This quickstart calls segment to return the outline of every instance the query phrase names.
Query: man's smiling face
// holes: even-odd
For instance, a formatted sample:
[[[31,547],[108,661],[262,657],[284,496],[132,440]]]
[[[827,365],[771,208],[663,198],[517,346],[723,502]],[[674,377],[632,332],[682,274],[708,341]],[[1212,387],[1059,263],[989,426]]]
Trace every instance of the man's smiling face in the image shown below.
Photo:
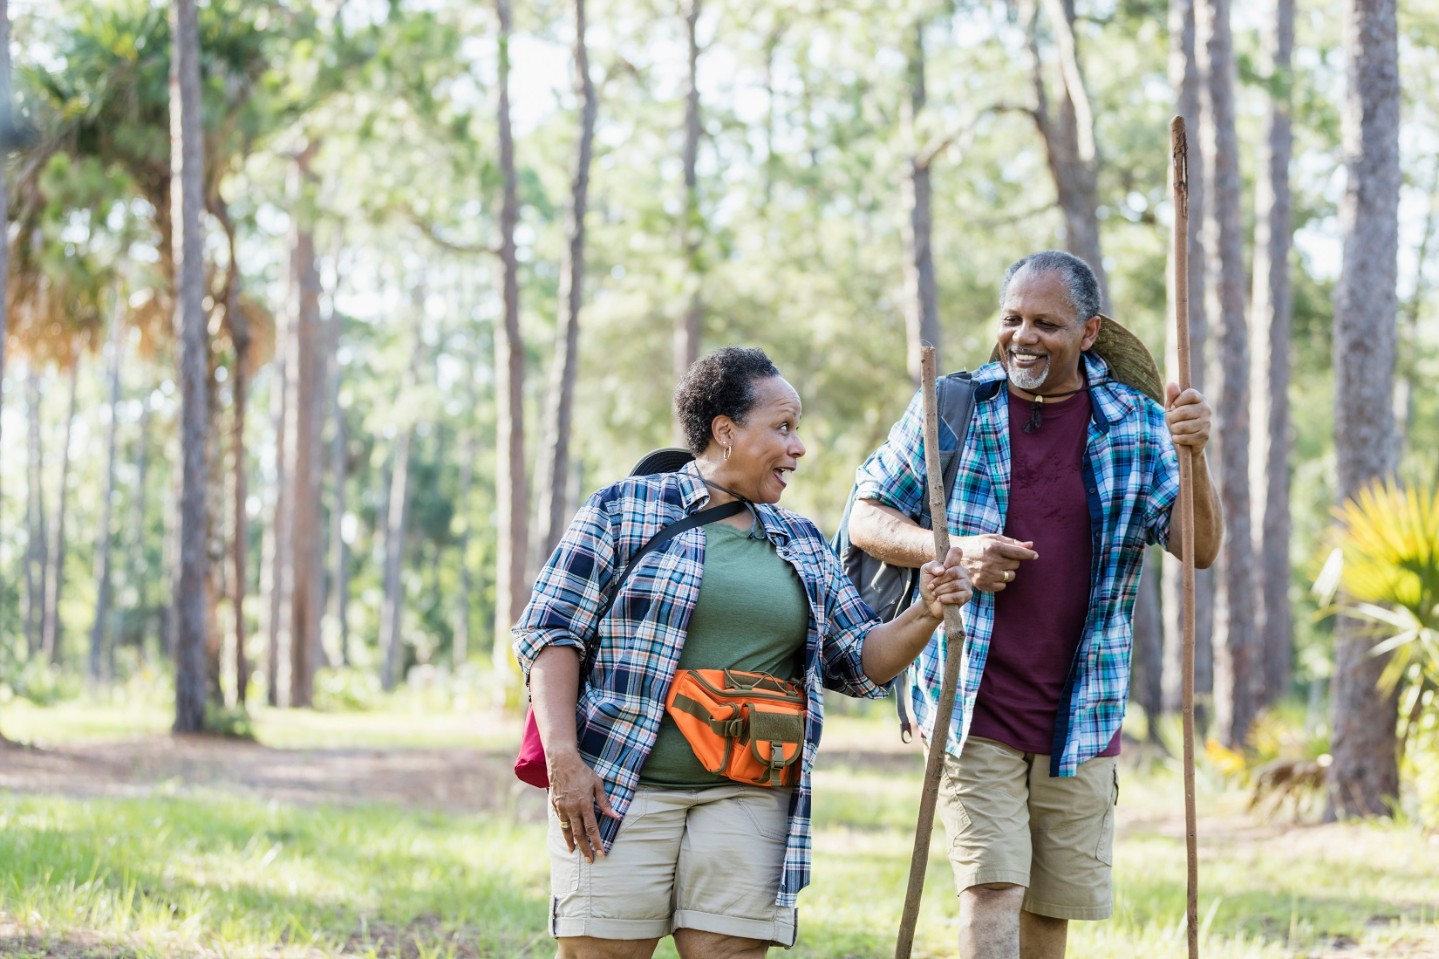
[[[1053,270],[1038,272],[1026,267],[1012,277],[1005,293],[998,327],[998,346],[1012,387],[1030,393],[1056,394],[1079,389],[1084,385],[1079,369],[1081,353],[1092,345],[1098,334],[1101,319],[1097,316],[1079,318],[1062,274]]]

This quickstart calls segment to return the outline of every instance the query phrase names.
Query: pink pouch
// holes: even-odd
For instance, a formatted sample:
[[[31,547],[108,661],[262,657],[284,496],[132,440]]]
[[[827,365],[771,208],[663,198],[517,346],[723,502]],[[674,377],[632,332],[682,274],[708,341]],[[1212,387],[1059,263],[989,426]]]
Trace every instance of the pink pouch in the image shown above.
[[[549,788],[549,781],[546,760],[533,709],[529,708],[526,715],[524,730],[520,747],[514,766],[514,771],[517,778],[526,783],[541,788]]]

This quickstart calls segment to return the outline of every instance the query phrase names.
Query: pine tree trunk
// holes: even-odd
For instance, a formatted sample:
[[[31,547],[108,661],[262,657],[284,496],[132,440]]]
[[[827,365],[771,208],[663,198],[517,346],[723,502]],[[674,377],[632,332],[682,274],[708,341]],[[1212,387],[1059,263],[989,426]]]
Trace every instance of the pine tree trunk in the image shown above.
[[[1262,657],[1261,703],[1270,703],[1283,696],[1289,686],[1292,643],[1289,548],[1291,528],[1289,500],[1290,464],[1290,417],[1288,395],[1290,376],[1291,303],[1288,263],[1292,226],[1289,168],[1293,140],[1290,107],[1291,62],[1294,37],[1294,0],[1277,0],[1271,48],[1273,78],[1268,137],[1261,153],[1256,198],[1251,330],[1253,435],[1251,439],[1250,484],[1254,494],[1254,524],[1259,533],[1256,542],[1258,573],[1256,632]]]
[[[290,395],[293,399],[289,426],[292,508],[289,536],[292,570],[290,650],[291,665],[289,706],[309,708],[313,700],[313,682],[319,657],[324,563],[321,535],[321,476],[319,452],[323,427],[324,399],[322,334],[319,301],[320,288],[312,223],[300,217],[296,222],[291,268],[294,327]],[[319,146],[311,141],[296,159],[296,195],[300,209],[307,205],[314,178],[309,166]]]
[[[1207,280],[1203,226],[1206,212],[1204,167],[1199,136],[1188,137],[1189,155],[1188,288],[1190,292],[1188,322],[1190,341],[1192,387],[1205,394],[1208,323],[1204,292]],[[1201,77],[1196,48],[1195,0],[1171,0],[1169,11],[1170,43],[1169,78],[1176,91],[1176,113],[1186,118],[1189,130],[1197,132],[1201,125]],[[1162,592],[1165,643],[1162,682],[1164,712],[1176,713],[1181,709],[1183,609],[1181,578],[1182,566],[1178,559],[1166,554],[1163,561]],[[1214,578],[1211,570],[1197,570],[1195,577],[1195,648],[1194,679],[1197,716],[1203,726],[1204,705],[1213,690],[1212,618],[1214,597]],[[1167,347],[1169,380],[1177,382],[1175,330],[1171,322]]]
[[[43,642],[46,602],[48,591],[48,537],[45,498],[41,408],[40,402],[41,392],[37,370],[32,359],[27,370],[27,478],[26,633],[28,654],[32,659],[40,654]]]
[[[147,525],[148,513],[148,482],[150,466],[150,442],[149,429],[152,413],[148,397],[142,404],[135,442],[135,483],[128,539],[128,560],[125,565],[127,582],[132,584],[137,598],[136,607],[142,619],[142,626],[138,631],[137,652],[144,663],[148,654],[145,639],[150,633],[143,623],[153,618],[151,583],[154,578],[148,559],[147,548],[151,540]],[[109,675],[114,676],[114,662],[115,644],[111,643],[109,651],[111,663]]]
[[[107,351],[109,393],[105,472],[101,505],[101,516],[94,570],[97,584],[96,610],[91,632],[87,678],[95,684],[108,677],[107,670],[112,578],[111,548],[112,544],[112,504],[114,497],[117,450],[118,418],[121,389],[120,361],[123,339],[123,329],[120,304],[116,304],[111,319],[112,329]]]
[[[176,711],[174,730],[180,734],[204,729],[206,700],[206,590],[208,585],[206,455],[208,343],[204,308],[203,244],[201,231],[203,153],[198,31],[195,0],[171,0],[172,65],[170,81],[173,244],[171,252],[176,280],[175,325],[180,347],[182,486],[180,505],[180,538],[179,573],[174,605],[178,626],[176,648]]]
[[[275,356],[272,376],[270,413],[275,440],[275,474],[272,487],[271,520],[266,529],[262,547],[261,566],[261,594],[265,612],[267,702],[272,708],[288,704],[288,666],[287,659],[290,611],[290,552],[288,548],[292,494],[288,461],[288,409],[292,402],[290,392],[289,322],[282,318],[277,321]]]
[[[570,448],[585,266],[585,220],[587,212],[589,180],[597,112],[597,94],[590,75],[586,37],[585,0],[574,0],[576,34],[573,50],[576,92],[581,104],[580,132],[571,179],[571,198],[564,263],[560,272],[558,333],[552,367],[544,427],[549,435],[539,446],[538,526],[541,532],[530,560],[536,564],[548,556],[567,526],[572,510],[566,496],[570,466]]]
[[[940,343],[936,279],[932,251],[932,190],[929,157],[922,154],[926,147],[920,140],[921,121],[927,104],[926,74],[925,23],[921,18],[911,25],[912,35],[908,53],[907,71],[909,95],[904,114],[905,137],[911,151],[907,174],[903,179],[904,203],[907,213],[903,229],[905,248],[905,303],[908,368],[912,380],[919,383],[921,347],[927,344],[938,348]]]
[[[56,513],[51,532],[51,540],[47,553],[50,563],[46,579],[47,583],[42,649],[43,656],[54,666],[64,662],[64,637],[59,612],[65,581],[65,561],[67,545],[66,530],[69,479],[71,458],[70,453],[76,409],[79,360],[72,357],[67,374],[69,378],[67,415],[63,441]]]
[[[470,617],[472,598],[474,594],[474,579],[469,558],[471,538],[472,514],[473,464],[479,452],[473,425],[466,425],[464,438],[461,442],[461,472],[456,504],[460,516],[457,549],[460,583],[459,595],[454,606],[451,658],[453,671],[458,674],[468,660],[470,649]]]
[[[1248,463],[1250,441],[1249,407],[1250,349],[1246,315],[1246,270],[1241,229],[1239,151],[1235,121],[1233,48],[1231,36],[1229,0],[1200,0],[1197,21],[1208,95],[1203,125],[1206,175],[1211,192],[1206,246],[1219,266],[1209,290],[1217,323],[1218,352],[1213,381],[1215,416],[1212,444],[1216,452],[1221,500],[1227,526],[1220,566],[1221,574],[1215,620],[1215,716],[1218,738],[1231,748],[1243,744],[1259,707],[1262,663],[1255,626],[1255,575]]]
[[[702,0],[688,0],[685,15],[688,53],[682,156],[684,184],[683,219],[681,237],[690,292],[688,303],[675,329],[673,358],[676,383],[698,358],[704,318],[703,289],[704,266],[701,251],[703,224],[699,204],[697,160],[702,128],[698,83],[698,64],[700,53],[696,27],[701,13]]]
[[[1415,254],[1416,275],[1413,289],[1401,310],[1398,337],[1394,409],[1397,448],[1396,460],[1402,462],[1410,445],[1410,427],[1415,415],[1416,395],[1423,395],[1416,390],[1422,373],[1420,367],[1424,355],[1420,343],[1420,324],[1432,287],[1427,267],[1439,224],[1439,156],[1433,162],[1427,190],[1428,206],[1420,241]]]
[[[401,577],[408,520],[410,452],[414,433],[413,423],[400,428],[394,448],[384,535],[384,591],[380,627],[381,680],[384,691],[393,691],[398,684],[404,661],[403,619],[404,593]]]
[[[1089,99],[1078,57],[1077,42],[1073,29],[1075,16],[1073,0],[1041,0],[1058,44],[1063,82],[1057,117],[1051,115],[1038,44],[1038,11],[1030,9],[1028,24],[1033,83],[1036,99],[1035,120],[1046,148],[1048,161],[1064,223],[1064,249],[1087,262],[1094,270],[1099,283],[1102,303],[1109,303],[1097,214],[1098,204],[1097,180],[1098,158]]]
[[[1344,236],[1343,262],[1334,300],[1335,435],[1339,500],[1350,498],[1375,479],[1390,475],[1396,466],[1397,448],[1392,406],[1396,347],[1397,218],[1401,178],[1398,139],[1400,116],[1396,5],[1394,0],[1348,0],[1345,5],[1345,46],[1348,93],[1343,112],[1343,144],[1348,182],[1339,213]],[[1382,694],[1377,683],[1390,655],[1372,656],[1373,641],[1354,620],[1341,619],[1338,630],[1332,695],[1333,763],[1329,770],[1327,818],[1393,815],[1399,788],[1396,754],[1397,690]]]
[[[529,495],[525,456],[524,415],[524,350],[519,321],[519,283],[515,232],[518,224],[518,195],[509,95],[511,19],[510,0],[496,0],[500,31],[498,126],[503,197],[500,220],[500,252],[503,292],[503,318],[495,332],[498,437],[496,473],[499,547],[495,623],[492,654],[499,696],[504,697],[516,674],[510,649],[510,629],[527,600],[526,565],[528,538]]]
[[[346,413],[341,404],[341,365],[339,361],[339,345],[341,341],[341,317],[338,310],[332,310],[328,324],[328,383],[330,391],[330,416],[332,423],[330,454],[330,469],[333,497],[331,507],[330,542],[331,587],[326,600],[337,627],[340,662],[347,667],[351,665],[348,611],[349,576],[349,550],[344,533],[344,520],[347,510],[346,487],[348,476],[347,452],[348,436]]]

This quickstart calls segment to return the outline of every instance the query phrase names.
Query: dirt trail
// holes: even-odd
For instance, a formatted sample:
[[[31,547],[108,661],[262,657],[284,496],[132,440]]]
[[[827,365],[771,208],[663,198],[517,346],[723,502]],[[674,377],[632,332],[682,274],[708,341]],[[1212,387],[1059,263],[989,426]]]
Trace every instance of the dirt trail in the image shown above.
[[[457,748],[376,748],[276,749],[249,742],[208,737],[151,736],[111,742],[36,748],[12,745],[0,747],[0,791],[80,797],[141,797],[161,791],[214,790],[258,799],[305,804],[338,804],[384,803],[456,812],[504,809],[529,818],[543,817],[542,793],[517,782],[510,771],[511,757],[494,752]]]

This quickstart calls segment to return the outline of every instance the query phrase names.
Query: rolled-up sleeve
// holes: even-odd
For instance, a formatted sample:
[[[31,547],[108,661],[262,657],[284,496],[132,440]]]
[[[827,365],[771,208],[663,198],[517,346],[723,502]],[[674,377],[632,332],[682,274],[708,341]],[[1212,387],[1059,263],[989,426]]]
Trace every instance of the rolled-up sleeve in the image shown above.
[[[512,631],[514,652],[527,679],[535,659],[543,649],[552,646],[569,646],[579,649],[582,660],[588,657],[590,644],[594,639],[608,585],[614,573],[616,551],[613,530],[603,502],[597,492],[579,511],[538,576],[530,599]]]
[[[921,515],[925,492],[922,399],[917,392],[900,420],[894,424],[886,440],[858,469],[856,475],[856,498],[874,500],[912,517]]]
[[[1152,434],[1157,440],[1154,452],[1154,467],[1148,494],[1144,506],[1144,519],[1148,543],[1167,547],[1170,539],[1173,508],[1177,500],[1179,491],[1179,476],[1178,455],[1162,416]]]

